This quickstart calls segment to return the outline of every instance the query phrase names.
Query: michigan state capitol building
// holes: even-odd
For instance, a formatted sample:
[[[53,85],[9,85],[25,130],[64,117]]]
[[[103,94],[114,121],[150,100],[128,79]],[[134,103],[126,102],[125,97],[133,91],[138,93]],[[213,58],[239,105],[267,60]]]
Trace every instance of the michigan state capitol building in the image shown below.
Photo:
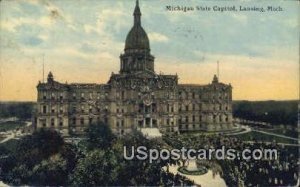
[[[207,85],[179,84],[177,75],[167,75],[157,74],[154,68],[155,58],[151,53],[149,40],[147,34],[141,24],[141,13],[138,1],[137,0],[133,15],[134,17],[134,23],[126,38],[124,53],[120,57],[120,69],[118,74],[113,73],[106,84],[70,84],[57,82],[51,72],[48,75],[47,82],[43,83],[39,82],[37,89],[38,93],[36,110],[34,116],[34,124],[37,129],[44,128],[51,128],[59,130],[67,135],[81,135],[89,125],[101,121],[108,124],[114,133],[121,135],[129,133],[134,129],[152,128],[156,128],[163,133],[175,133],[187,131],[223,131],[229,130],[233,127],[232,122],[232,89],[231,85],[221,83],[215,74],[211,83]]]

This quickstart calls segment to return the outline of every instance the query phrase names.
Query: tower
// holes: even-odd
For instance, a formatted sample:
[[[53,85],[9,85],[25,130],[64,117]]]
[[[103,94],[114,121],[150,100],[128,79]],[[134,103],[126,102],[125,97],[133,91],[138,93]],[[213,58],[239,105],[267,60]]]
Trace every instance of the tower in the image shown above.
[[[133,15],[134,19],[134,23],[126,38],[124,52],[125,53],[120,56],[120,73],[127,73],[127,74],[139,72],[150,72],[154,73],[154,57],[151,55],[150,50],[150,45],[149,40],[147,34],[143,28],[141,24],[141,16],[142,16],[139,5],[139,1],[137,0]]]

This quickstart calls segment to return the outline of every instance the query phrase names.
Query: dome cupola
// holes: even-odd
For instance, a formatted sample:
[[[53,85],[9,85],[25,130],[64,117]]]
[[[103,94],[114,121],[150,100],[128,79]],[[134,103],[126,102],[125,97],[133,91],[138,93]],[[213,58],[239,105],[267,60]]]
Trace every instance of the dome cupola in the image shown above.
[[[141,25],[141,13],[139,5],[139,1],[137,0],[136,2],[136,6],[133,14],[134,18],[134,24],[132,28],[128,34],[126,38],[125,48],[125,52],[130,51],[142,50],[145,51],[150,51],[150,47],[149,40],[147,34]]]

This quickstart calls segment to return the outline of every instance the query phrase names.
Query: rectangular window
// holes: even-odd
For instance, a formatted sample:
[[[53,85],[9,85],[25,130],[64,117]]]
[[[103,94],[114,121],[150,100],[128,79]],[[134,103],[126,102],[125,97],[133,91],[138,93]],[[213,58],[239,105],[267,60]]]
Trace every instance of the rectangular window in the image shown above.
[[[121,95],[122,99],[126,98],[125,97],[125,92],[123,91],[122,90]]]
[[[47,98],[46,93],[43,94],[43,99],[46,100]]]
[[[54,119],[51,119],[51,126],[54,127],[55,125]]]
[[[46,114],[47,112],[47,106],[45,104],[43,107],[43,113]]]
[[[59,120],[59,126],[62,127],[63,125],[63,121],[61,117]]]

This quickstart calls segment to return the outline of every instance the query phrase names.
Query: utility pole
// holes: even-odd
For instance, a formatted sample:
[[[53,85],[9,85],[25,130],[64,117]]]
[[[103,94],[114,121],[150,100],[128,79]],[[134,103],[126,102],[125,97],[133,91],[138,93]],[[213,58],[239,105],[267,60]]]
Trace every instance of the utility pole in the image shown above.
[[[43,78],[43,80],[42,78],[44,84],[44,58],[45,54],[43,54],[43,67],[42,71],[43,75],[42,74]]]
[[[220,77],[219,72],[220,74],[219,69],[219,61],[217,61],[217,74],[219,81],[220,79]]]

